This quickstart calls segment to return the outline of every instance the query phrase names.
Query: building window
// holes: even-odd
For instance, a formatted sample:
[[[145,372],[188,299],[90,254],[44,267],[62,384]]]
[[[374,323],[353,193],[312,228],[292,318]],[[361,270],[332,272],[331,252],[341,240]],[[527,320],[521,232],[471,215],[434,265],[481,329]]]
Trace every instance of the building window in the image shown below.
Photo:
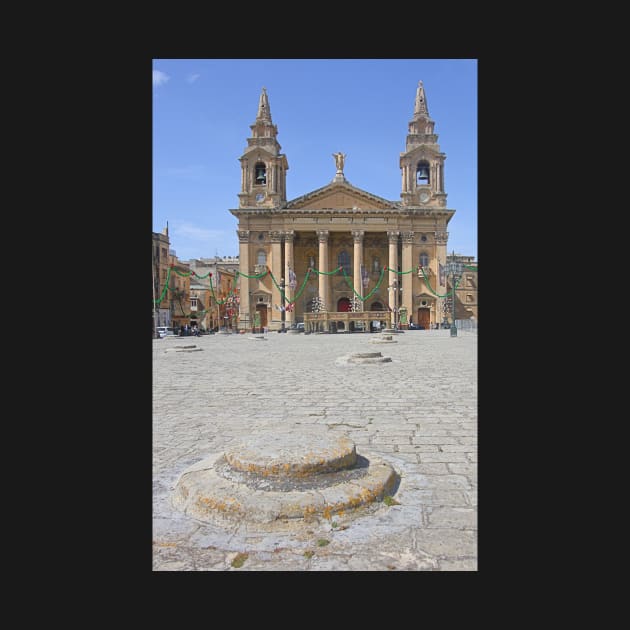
[[[470,275],[468,275],[467,278],[467,286],[474,288],[474,276]]]
[[[378,257],[374,257],[373,262],[372,269],[374,273],[380,273],[381,269],[380,266],[380,261]]]
[[[197,307],[197,297],[195,296],[191,296],[190,301],[191,299],[191,309],[196,309]]]
[[[428,162],[424,161],[420,161],[417,165],[416,175],[417,177],[417,185],[429,185],[430,182],[429,177],[429,166]]]
[[[338,267],[340,267],[347,273],[345,274],[350,274],[351,272],[350,262],[350,258],[347,252],[344,250],[339,253],[338,258]]]
[[[258,162],[255,166],[255,184],[260,185],[266,185],[266,167],[264,163]]]
[[[429,265],[429,257],[427,253],[424,252],[420,254],[419,259],[419,263],[421,267],[428,267]]]
[[[263,250],[259,250],[257,254],[257,264],[260,265],[265,265],[266,263],[266,252]]]
[[[474,300],[473,295],[471,294],[467,294],[466,297],[467,302],[473,302]]]

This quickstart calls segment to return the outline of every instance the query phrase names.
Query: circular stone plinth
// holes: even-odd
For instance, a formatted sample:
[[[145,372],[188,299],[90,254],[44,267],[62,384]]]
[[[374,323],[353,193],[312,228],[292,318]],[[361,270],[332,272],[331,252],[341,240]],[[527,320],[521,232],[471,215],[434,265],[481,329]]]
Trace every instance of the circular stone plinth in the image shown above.
[[[393,360],[389,357],[383,357],[381,352],[364,352],[360,353],[354,353],[348,356],[339,358],[338,363],[363,364],[370,364],[388,362]]]
[[[370,339],[370,343],[398,343],[397,340],[393,339],[392,335],[383,335],[379,337],[374,337]]]
[[[230,467],[236,471],[251,473],[266,477],[286,477],[299,478],[312,475],[334,472],[354,465],[357,458],[355,444],[345,436],[331,432],[325,427],[314,427],[307,429],[296,429],[290,432],[276,432],[240,440],[230,446],[225,452],[225,457]]]
[[[289,484],[286,490],[269,490],[253,488],[246,484],[224,476],[221,472],[226,457],[219,453],[211,456],[185,470],[178,480],[172,499],[175,508],[198,520],[224,525],[246,521],[273,525],[290,519],[299,522],[309,522],[320,516],[329,520],[333,514],[348,513],[383,499],[385,495],[394,494],[398,481],[398,476],[390,465],[376,457],[360,458],[364,464],[361,470],[357,469],[310,477],[311,480],[320,477],[327,478],[325,483],[317,487],[295,490]],[[339,476],[338,482],[331,478]]]

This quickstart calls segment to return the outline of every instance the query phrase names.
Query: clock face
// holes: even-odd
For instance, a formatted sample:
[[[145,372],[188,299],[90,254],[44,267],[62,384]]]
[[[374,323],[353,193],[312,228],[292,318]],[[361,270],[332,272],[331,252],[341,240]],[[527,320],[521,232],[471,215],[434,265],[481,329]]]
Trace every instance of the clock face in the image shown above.
[[[255,199],[256,197],[256,201],[259,202],[263,200],[264,198],[264,194],[262,193],[257,193]]]
[[[419,196],[419,198],[422,203],[426,203],[429,199],[430,197],[430,193],[427,191],[422,191]]]

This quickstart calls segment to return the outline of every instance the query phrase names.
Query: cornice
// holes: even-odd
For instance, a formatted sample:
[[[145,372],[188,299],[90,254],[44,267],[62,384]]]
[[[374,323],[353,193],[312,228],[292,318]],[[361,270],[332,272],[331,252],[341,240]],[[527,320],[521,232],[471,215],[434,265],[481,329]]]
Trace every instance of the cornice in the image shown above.
[[[389,209],[347,209],[325,208],[323,209],[303,208],[275,207],[259,208],[252,207],[248,208],[228,209],[234,216],[245,215],[285,215],[289,216],[294,215],[298,216],[317,215],[352,216],[371,215],[394,216],[398,215],[403,216],[429,216],[434,217],[451,216],[455,214],[455,210],[438,208],[406,207],[393,207]]]

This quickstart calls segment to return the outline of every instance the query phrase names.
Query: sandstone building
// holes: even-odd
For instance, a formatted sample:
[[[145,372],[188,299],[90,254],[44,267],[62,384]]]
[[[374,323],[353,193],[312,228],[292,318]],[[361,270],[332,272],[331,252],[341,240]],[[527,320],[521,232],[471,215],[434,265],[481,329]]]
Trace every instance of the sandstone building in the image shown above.
[[[399,201],[388,200],[350,184],[343,174],[345,154],[334,153],[336,172],[330,184],[291,200],[286,199],[286,180],[289,163],[277,140],[278,128],[273,124],[266,89],[262,89],[256,117],[241,162],[241,188],[238,208],[229,210],[238,220],[239,254],[239,329],[251,329],[255,326],[276,330],[296,322],[317,320],[320,330],[362,329],[377,320],[388,326],[398,322],[403,329],[411,321],[428,329],[443,321],[442,295],[446,294],[447,226],[456,211],[448,208],[444,182],[445,154],[441,152],[429,113],[424,87],[420,80],[417,88],[412,119],[409,123],[405,151],[400,154],[401,192]],[[323,305],[324,313],[311,314],[318,302]],[[364,311],[366,317],[353,312],[358,310]]]

